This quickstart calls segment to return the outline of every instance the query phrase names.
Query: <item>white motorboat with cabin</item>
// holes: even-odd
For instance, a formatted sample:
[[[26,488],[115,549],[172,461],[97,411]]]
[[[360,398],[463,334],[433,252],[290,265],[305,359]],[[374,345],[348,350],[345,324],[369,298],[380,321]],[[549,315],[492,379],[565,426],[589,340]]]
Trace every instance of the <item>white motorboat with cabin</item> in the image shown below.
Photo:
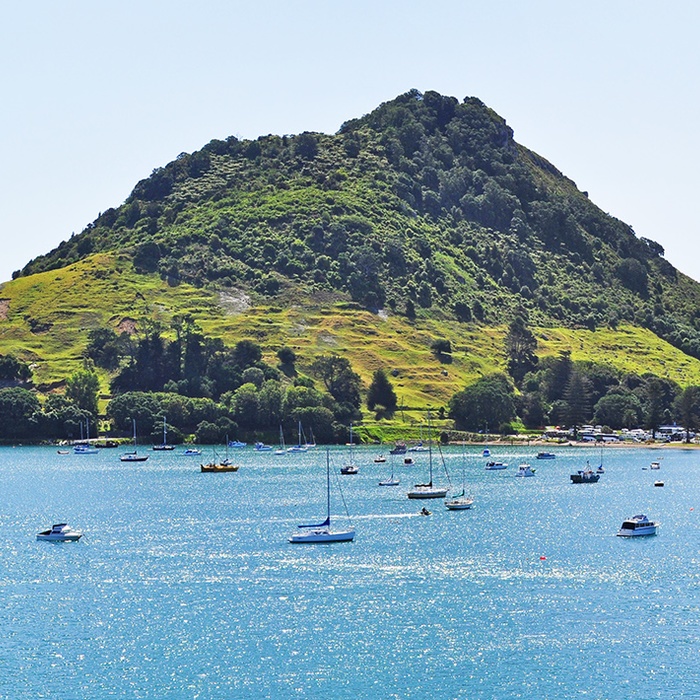
[[[535,469],[531,468],[529,464],[524,463],[519,465],[518,469],[515,475],[517,477],[530,477],[535,476]]]
[[[624,520],[617,535],[623,537],[648,536],[657,534],[659,523],[654,521],[650,521],[646,515],[642,514],[638,514]]]
[[[78,541],[83,535],[82,531],[73,530],[67,523],[59,523],[53,525],[51,529],[43,531],[37,534],[36,538],[39,540],[59,542],[69,542]]]

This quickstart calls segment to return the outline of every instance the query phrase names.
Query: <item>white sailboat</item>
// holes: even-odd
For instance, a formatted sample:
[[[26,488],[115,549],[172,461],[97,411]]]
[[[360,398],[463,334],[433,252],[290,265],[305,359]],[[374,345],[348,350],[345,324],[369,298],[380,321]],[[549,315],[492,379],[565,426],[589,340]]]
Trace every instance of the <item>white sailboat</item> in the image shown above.
[[[148,455],[139,455],[137,451],[136,427],[136,423],[135,419],[132,419],[133,427],[133,442],[134,448],[133,452],[124,453],[120,457],[120,461],[125,462],[142,462],[148,459]]]
[[[305,441],[305,446],[309,449],[317,447],[315,438],[313,434],[313,430],[310,426],[309,431],[310,429],[310,441]]]
[[[391,465],[391,473],[390,477],[382,480],[378,482],[379,486],[399,486],[399,479],[395,478],[394,473],[394,457],[392,456],[390,457]]]
[[[289,542],[296,544],[322,544],[353,541],[356,531],[352,528],[346,530],[336,531],[331,530],[331,508],[330,485],[330,470],[329,451],[327,448],[326,455],[326,462],[327,518],[321,523],[317,524],[299,525],[298,528],[303,531],[294,534],[289,537]]]
[[[90,437],[89,420],[87,417],[85,423],[86,435],[85,440],[82,439],[82,432],[83,430],[82,421],[80,422],[81,442],[75,444],[73,450],[75,454],[85,455],[86,454],[95,454],[99,451],[95,447],[91,445],[89,441]]]
[[[279,449],[275,450],[274,454],[278,456],[285,455],[287,451],[285,448],[285,444],[282,426],[280,424],[279,439]]]
[[[448,488],[437,487],[433,485],[432,450],[432,445],[430,433],[430,423],[428,418],[428,442],[429,464],[429,482],[422,484],[416,484],[412,490],[407,493],[408,499],[424,499],[445,498]]]
[[[174,446],[167,444],[167,431],[166,418],[164,415],[163,420],[163,440],[162,444],[158,445],[153,445],[151,450],[158,451],[170,451],[174,450]]]
[[[344,475],[353,475],[358,474],[359,470],[358,466],[354,463],[354,449],[353,430],[353,426],[351,422],[350,427],[350,454],[348,462],[340,468],[340,473]]]
[[[463,451],[462,478],[462,492],[451,498],[445,500],[445,507],[450,510],[461,510],[470,509],[473,503],[473,498],[467,496],[465,488],[466,484],[465,473],[465,467],[466,457]]]
[[[288,452],[306,452],[307,448],[304,441],[302,444],[302,431],[301,420],[298,423],[298,440],[297,444],[292,446],[287,449]]]

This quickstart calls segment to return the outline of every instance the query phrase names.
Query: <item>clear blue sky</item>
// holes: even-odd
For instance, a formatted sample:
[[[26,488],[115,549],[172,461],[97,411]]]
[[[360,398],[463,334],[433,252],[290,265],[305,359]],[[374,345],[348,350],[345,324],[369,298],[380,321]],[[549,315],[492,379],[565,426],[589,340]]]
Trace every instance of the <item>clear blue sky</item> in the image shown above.
[[[5,3],[0,22],[0,148],[1,234],[0,280],[6,280],[33,257],[49,251],[109,207],[121,204],[138,181],[183,152],[196,150],[213,138],[337,131],[341,124],[414,87],[459,97],[477,96],[498,112],[514,130],[516,140],[550,160],[606,211],[632,225],[638,235],[659,241],[673,265],[700,281],[700,244],[696,235],[700,112],[698,84],[700,3],[599,0],[572,2],[536,0],[434,0],[428,1],[238,0],[41,1]]]

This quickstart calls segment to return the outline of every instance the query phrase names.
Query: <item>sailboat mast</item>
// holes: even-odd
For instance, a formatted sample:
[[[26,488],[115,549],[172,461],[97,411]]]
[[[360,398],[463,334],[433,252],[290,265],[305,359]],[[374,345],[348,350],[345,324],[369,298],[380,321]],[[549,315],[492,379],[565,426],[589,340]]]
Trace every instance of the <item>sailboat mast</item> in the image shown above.
[[[327,521],[330,527],[330,511],[331,507],[330,498],[330,474],[329,451],[327,447],[327,455],[326,453],[327,461]]]
[[[429,460],[429,484],[431,488],[433,484],[432,452],[432,437],[430,419],[430,414],[428,414],[428,438]]]

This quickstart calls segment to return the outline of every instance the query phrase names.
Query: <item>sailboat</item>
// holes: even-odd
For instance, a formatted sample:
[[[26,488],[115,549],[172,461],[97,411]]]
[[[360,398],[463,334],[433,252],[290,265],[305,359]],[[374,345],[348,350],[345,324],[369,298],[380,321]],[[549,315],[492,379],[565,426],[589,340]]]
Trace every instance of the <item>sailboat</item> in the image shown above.
[[[407,493],[408,499],[424,499],[443,498],[447,495],[448,488],[436,487],[433,484],[432,451],[432,444],[430,434],[430,422],[428,422],[428,429],[429,433],[428,440],[429,466],[429,479],[428,483],[422,484],[416,484],[412,490]]]
[[[137,453],[136,442],[136,423],[135,419],[132,419],[133,427],[133,437],[134,451],[132,452],[125,453],[120,456],[120,461],[125,462],[142,462],[148,460],[148,455],[140,455]]]
[[[275,450],[274,454],[278,456],[285,455],[286,453],[284,437],[282,426],[280,424],[279,439],[279,449]]]
[[[313,434],[313,430],[310,426],[310,434],[311,438],[310,441],[305,441],[305,446],[310,449],[310,448],[314,448],[318,445],[316,445],[316,441]]]
[[[95,447],[90,444],[89,439],[90,435],[89,424],[89,419],[86,418],[85,424],[86,432],[86,437],[84,442],[82,438],[82,429],[83,431],[82,421],[80,422],[81,442],[74,445],[74,454],[95,454],[99,451]]]
[[[307,450],[306,444],[302,443],[302,433],[301,420],[298,423],[298,441],[296,445],[292,446],[287,449],[288,452],[306,452]]]
[[[234,465],[229,458],[228,451],[229,441],[227,435],[226,440],[226,456],[224,460],[219,461],[216,450],[213,451],[213,459],[207,464],[200,464],[200,471],[204,473],[234,472],[239,470],[239,465]]]
[[[321,544],[353,541],[356,532],[353,528],[340,531],[331,531],[331,522],[330,471],[329,451],[327,448],[326,453],[326,463],[327,517],[322,523],[316,524],[306,524],[297,526],[302,531],[289,536],[289,542],[297,544]]]
[[[350,453],[349,461],[344,465],[340,468],[340,473],[344,475],[353,475],[358,473],[359,469],[354,461],[354,451],[353,430],[353,426],[351,422],[350,427],[350,443],[349,441],[350,449],[349,455]]]
[[[399,486],[399,480],[395,478],[394,473],[394,459],[392,455],[390,459],[391,463],[391,476],[388,478],[379,481],[378,484],[380,486]]]
[[[167,431],[166,418],[164,415],[163,420],[163,440],[162,444],[158,445],[153,445],[151,450],[158,451],[170,451],[174,450],[174,445],[167,445]]]
[[[466,495],[465,486],[466,482],[465,475],[465,467],[466,457],[463,452],[462,477],[462,492],[445,501],[446,508],[450,510],[463,510],[471,508],[474,499]]]

